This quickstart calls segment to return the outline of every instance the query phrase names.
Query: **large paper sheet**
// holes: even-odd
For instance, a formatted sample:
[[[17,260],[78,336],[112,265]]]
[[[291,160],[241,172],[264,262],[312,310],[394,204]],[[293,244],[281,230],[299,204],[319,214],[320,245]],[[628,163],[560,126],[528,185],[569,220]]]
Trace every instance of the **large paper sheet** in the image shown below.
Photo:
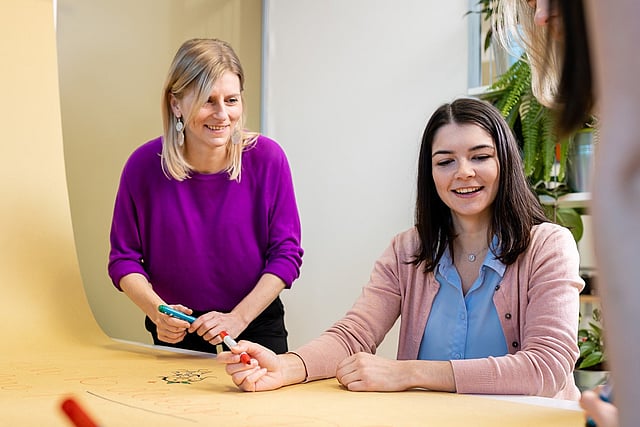
[[[105,335],[96,323],[86,300],[76,258],[66,187],[58,92],[55,37],[50,0],[18,0],[0,5],[0,79],[2,86],[0,141],[2,147],[0,221],[0,275],[2,298],[0,305],[0,339],[3,345],[0,360],[0,426],[71,426],[60,408],[63,398],[74,397],[102,426],[183,426],[206,425],[253,426],[459,426],[581,426],[584,420],[579,412],[475,397],[420,391],[397,393],[353,393],[343,390],[334,379],[296,386],[268,393],[241,393],[233,384],[212,356],[191,352],[174,352],[155,347],[114,341]]]

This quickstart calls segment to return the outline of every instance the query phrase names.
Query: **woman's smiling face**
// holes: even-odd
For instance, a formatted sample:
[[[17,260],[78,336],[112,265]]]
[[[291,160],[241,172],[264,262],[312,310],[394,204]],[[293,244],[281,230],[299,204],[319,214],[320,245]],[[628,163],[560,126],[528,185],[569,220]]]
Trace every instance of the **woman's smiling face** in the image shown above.
[[[226,146],[243,112],[240,83],[239,77],[234,73],[227,71],[217,79],[205,104],[200,107],[191,121],[185,124],[185,143],[189,150],[197,149],[220,148]],[[195,96],[194,92],[188,92],[181,101],[173,99],[174,112],[180,116],[191,110],[195,101]]]
[[[497,195],[500,169],[494,142],[488,133],[479,126],[468,124],[459,125],[452,123],[443,126],[436,132],[432,147],[432,175],[438,195],[451,210],[453,215],[464,217],[477,217],[491,214],[493,203]]]

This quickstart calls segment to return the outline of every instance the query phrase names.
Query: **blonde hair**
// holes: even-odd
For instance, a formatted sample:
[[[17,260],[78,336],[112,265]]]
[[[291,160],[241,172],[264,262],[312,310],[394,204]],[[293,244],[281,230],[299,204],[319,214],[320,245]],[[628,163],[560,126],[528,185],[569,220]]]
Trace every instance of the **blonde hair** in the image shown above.
[[[505,49],[513,53],[514,42],[525,50],[532,74],[532,90],[535,97],[544,105],[548,107],[555,107],[557,89],[562,71],[562,62],[563,48],[562,43],[555,41],[551,42],[548,27],[535,26],[534,19],[535,9],[527,4],[527,0],[496,0],[495,5],[495,12],[492,16],[492,25],[497,39]]]
[[[192,39],[183,43],[178,50],[171,65],[164,85],[162,97],[162,114],[164,135],[162,149],[162,167],[165,174],[179,181],[188,179],[194,168],[187,162],[184,156],[184,147],[178,143],[178,133],[176,129],[176,117],[171,106],[171,96],[181,99],[186,93],[193,91],[195,100],[191,111],[185,112],[185,124],[189,122],[208,98],[214,84],[218,78],[229,70],[238,76],[240,81],[241,99],[245,80],[244,73],[238,57],[231,46],[227,42],[216,39]],[[253,145],[257,139],[258,133],[246,131],[243,126],[244,118],[244,113],[232,132],[240,132],[240,143],[227,142],[226,153],[229,160],[229,166],[225,170],[231,180],[240,181],[242,165],[242,153],[246,147]]]

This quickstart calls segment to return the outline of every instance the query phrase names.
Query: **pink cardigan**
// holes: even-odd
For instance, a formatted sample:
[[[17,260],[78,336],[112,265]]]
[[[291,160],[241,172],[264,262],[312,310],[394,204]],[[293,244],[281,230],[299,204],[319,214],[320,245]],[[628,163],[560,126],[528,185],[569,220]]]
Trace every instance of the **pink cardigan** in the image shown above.
[[[577,400],[580,394],[574,382],[572,372],[579,353],[577,345],[579,294],[585,284],[579,275],[579,256],[576,244],[568,229],[552,223],[544,223],[533,228],[531,244],[515,263],[507,267],[502,281],[496,288],[493,299],[500,319],[510,354],[504,356],[451,361],[458,393],[491,394],[523,394]],[[361,351],[373,353],[400,315],[401,319],[397,360],[415,360],[433,301],[439,289],[433,273],[424,274],[422,267],[408,264],[418,245],[417,231],[413,228],[395,236],[390,245],[376,262],[368,284],[364,287],[361,295],[345,316],[319,337],[295,351],[303,360],[306,366],[308,381],[335,376],[337,364],[346,357]]]

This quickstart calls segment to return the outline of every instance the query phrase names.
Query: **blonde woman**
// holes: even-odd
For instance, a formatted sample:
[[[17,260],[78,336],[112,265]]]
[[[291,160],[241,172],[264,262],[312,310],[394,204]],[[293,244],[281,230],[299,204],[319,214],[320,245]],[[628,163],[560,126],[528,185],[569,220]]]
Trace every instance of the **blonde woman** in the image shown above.
[[[287,333],[284,322],[284,307],[278,295],[299,276],[303,252],[300,243],[301,228],[288,161],[281,147],[274,140],[243,129],[243,99],[244,73],[237,55],[228,43],[215,39],[194,39],[185,42],[178,50],[171,65],[164,88],[162,102],[164,135],[144,144],[134,151],[124,167],[114,207],[108,272],[115,286],[126,294],[146,315],[145,326],[157,344],[210,352],[222,341],[219,335],[223,330],[233,336],[254,340],[279,353],[287,352]],[[192,323],[159,313],[158,305],[167,305],[197,319]]]

